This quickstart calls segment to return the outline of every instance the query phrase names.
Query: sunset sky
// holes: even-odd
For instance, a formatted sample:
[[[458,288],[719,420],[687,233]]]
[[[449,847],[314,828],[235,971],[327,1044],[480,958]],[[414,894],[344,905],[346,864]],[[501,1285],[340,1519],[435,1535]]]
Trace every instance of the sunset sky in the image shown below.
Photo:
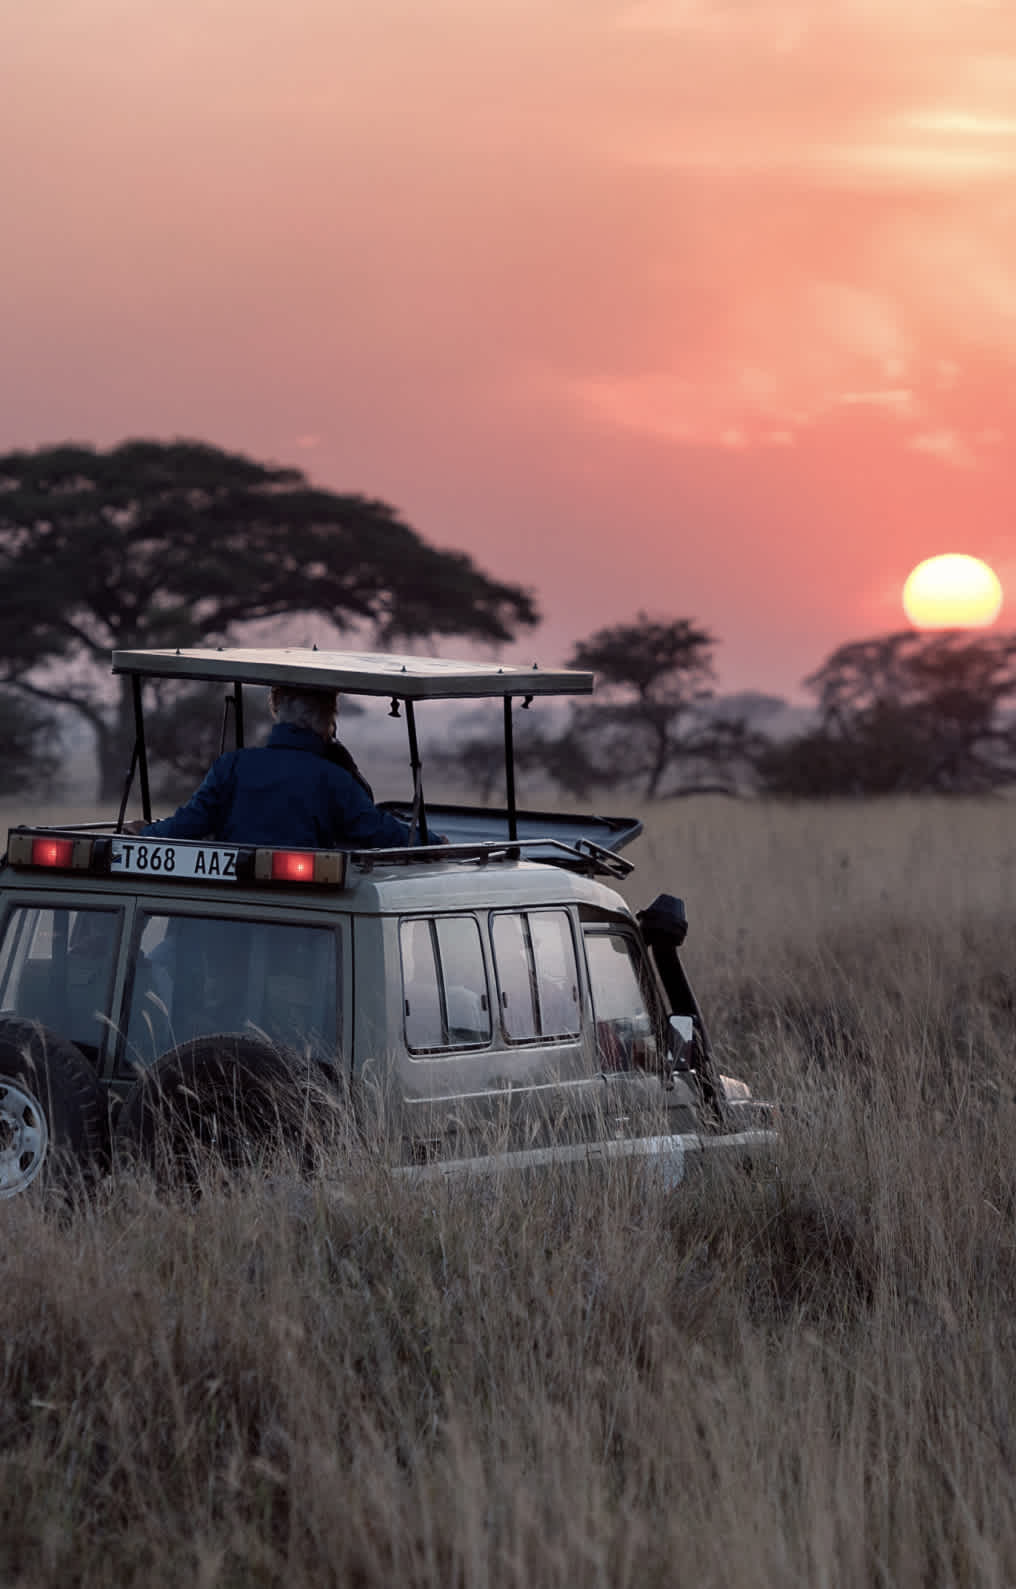
[[[912,565],[938,552],[974,553],[994,566],[1010,596],[999,623],[1016,624],[1016,470],[1016,3],[1006,0],[358,0],[0,0],[0,451],[75,438],[105,446],[128,436],[192,436],[305,468],[317,483],[385,498],[434,544],[467,549],[486,570],[536,589],[546,624],[511,654],[557,663],[591,629],[649,612],[694,618],[718,636],[722,686],[791,692],[837,643],[903,626],[899,591]]]

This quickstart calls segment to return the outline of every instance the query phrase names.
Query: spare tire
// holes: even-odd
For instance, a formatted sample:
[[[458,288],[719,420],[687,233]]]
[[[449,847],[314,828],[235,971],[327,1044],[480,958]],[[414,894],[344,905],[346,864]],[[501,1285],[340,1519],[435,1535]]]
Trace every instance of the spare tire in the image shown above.
[[[126,1097],[117,1120],[115,1146],[127,1156],[145,1164],[158,1173],[189,1178],[208,1160],[229,1171],[239,1171],[261,1163],[266,1153],[285,1147],[302,1155],[334,1129],[338,1099],[334,1089],[327,1088],[320,1067],[262,1039],[233,1033],[197,1037],[165,1053],[138,1079]]]
[[[39,1023],[4,1013],[0,1017],[0,1200],[20,1195],[38,1178],[66,1183],[80,1177],[82,1171],[101,1162],[107,1142],[106,1103],[96,1075],[80,1050]]]

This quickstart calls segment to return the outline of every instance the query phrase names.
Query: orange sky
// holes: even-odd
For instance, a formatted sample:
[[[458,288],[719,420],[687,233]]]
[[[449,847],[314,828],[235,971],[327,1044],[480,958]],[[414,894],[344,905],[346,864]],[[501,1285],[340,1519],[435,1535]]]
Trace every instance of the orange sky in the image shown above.
[[[901,582],[917,560],[947,550],[987,558],[1011,593],[1000,622],[1016,623],[1016,483],[1009,459],[1016,400],[1016,4],[996,0],[427,0],[0,0],[0,450],[72,438],[107,444],[129,435],[191,435],[304,467],[319,483],[384,496],[435,544],[468,548],[486,569],[536,588],[547,623],[520,651],[558,662],[577,638],[639,610],[693,618],[717,634],[723,686],[791,690],[838,642],[901,625]]]

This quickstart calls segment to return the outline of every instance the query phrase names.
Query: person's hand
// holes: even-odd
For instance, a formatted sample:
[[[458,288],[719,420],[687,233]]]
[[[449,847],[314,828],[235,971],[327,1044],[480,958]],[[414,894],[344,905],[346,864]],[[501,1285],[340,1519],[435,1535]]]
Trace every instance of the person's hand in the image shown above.
[[[147,825],[143,819],[134,819],[124,824],[123,832],[133,835],[138,835],[142,833]]]

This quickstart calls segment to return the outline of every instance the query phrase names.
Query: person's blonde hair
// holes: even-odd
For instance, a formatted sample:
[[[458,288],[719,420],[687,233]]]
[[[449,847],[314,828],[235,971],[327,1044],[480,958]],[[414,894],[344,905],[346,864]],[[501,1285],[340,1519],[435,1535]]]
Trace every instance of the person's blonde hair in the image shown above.
[[[269,704],[272,716],[278,722],[310,730],[327,739],[332,733],[337,712],[337,692],[303,686],[275,685],[270,689]]]

